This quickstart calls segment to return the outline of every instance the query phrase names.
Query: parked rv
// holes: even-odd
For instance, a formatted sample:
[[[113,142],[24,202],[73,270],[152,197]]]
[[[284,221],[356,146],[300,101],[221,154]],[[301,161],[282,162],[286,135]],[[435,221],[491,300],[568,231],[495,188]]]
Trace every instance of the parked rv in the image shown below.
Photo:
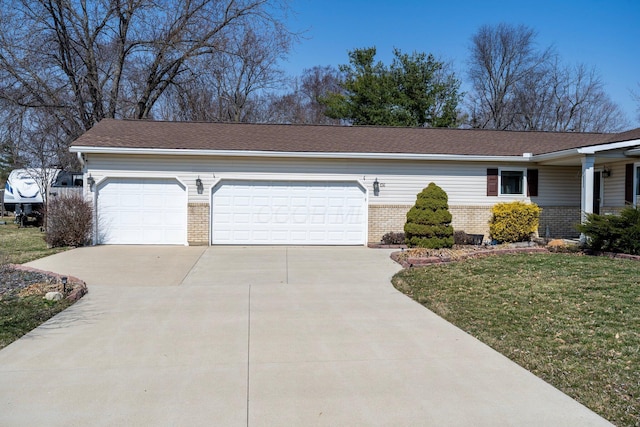
[[[82,174],[80,173],[63,171],[58,169],[50,169],[46,170],[35,168],[31,169],[17,169],[12,171],[9,176],[5,185],[4,200],[4,206],[7,211],[15,212],[16,222],[23,224],[29,216],[38,220],[42,216],[44,199],[42,195],[43,179],[49,182],[48,188],[61,188],[82,187]]]

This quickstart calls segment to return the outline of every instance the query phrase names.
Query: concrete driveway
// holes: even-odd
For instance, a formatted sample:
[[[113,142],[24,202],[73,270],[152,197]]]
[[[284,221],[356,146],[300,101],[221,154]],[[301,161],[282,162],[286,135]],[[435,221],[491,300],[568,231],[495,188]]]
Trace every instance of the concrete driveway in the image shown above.
[[[351,247],[166,247],[104,246],[73,250],[30,263],[34,267],[80,277],[88,283],[90,293],[78,303],[0,352],[0,426],[124,426],[315,426],[597,426],[610,424],[573,400],[393,289],[388,280],[400,268],[389,259],[390,251]]]

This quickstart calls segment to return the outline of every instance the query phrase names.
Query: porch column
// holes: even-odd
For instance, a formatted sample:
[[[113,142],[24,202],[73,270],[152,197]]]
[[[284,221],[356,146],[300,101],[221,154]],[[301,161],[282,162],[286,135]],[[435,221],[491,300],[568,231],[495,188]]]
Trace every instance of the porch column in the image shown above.
[[[585,155],[582,159],[582,184],[581,207],[581,221],[584,222],[588,213],[593,213],[594,193],[594,173],[595,155]]]

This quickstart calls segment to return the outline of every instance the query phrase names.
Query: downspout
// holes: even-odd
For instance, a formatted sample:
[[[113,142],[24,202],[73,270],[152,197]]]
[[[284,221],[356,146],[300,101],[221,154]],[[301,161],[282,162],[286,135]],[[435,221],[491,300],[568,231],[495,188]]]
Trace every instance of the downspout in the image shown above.
[[[97,235],[98,231],[97,222],[97,200],[94,192],[92,196],[93,223],[92,225],[93,231],[92,241],[92,245],[97,245]],[[77,152],[77,157],[82,167],[84,186],[88,193],[91,193],[91,189],[87,181],[86,174],[87,170],[87,165],[88,161],[86,161],[82,152]],[[87,195],[86,192],[84,195],[86,200]]]
[[[82,168],[83,172],[84,172],[85,167],[85,163],[83,154],[81,152],[77,152],[77,157],[80,164]]]

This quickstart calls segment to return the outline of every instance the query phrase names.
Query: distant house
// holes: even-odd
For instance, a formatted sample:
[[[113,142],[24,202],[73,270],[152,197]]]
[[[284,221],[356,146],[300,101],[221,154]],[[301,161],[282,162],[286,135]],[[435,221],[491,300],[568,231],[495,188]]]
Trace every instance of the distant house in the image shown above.
[[[627,203],[636,204],[640,193],[640,129],[618,134],[528,132],[411,128],[165,122],[105,119],[75,141],[70,148],[82,159],[85,175],[85,196],[94,202],[96,217],[96,244],[164,244],[205,245],[214,244],[361,245],[378,242],[386,232],[403,230],[406,212],[414,204],[417,193],[433,181],[447,192],[455,229],[487,236],[491,205],[500,202],[519,200],[535,202],[543,208],[538,234],[559,237],[576,236],[575,226],[589,212],[616,212]]]

